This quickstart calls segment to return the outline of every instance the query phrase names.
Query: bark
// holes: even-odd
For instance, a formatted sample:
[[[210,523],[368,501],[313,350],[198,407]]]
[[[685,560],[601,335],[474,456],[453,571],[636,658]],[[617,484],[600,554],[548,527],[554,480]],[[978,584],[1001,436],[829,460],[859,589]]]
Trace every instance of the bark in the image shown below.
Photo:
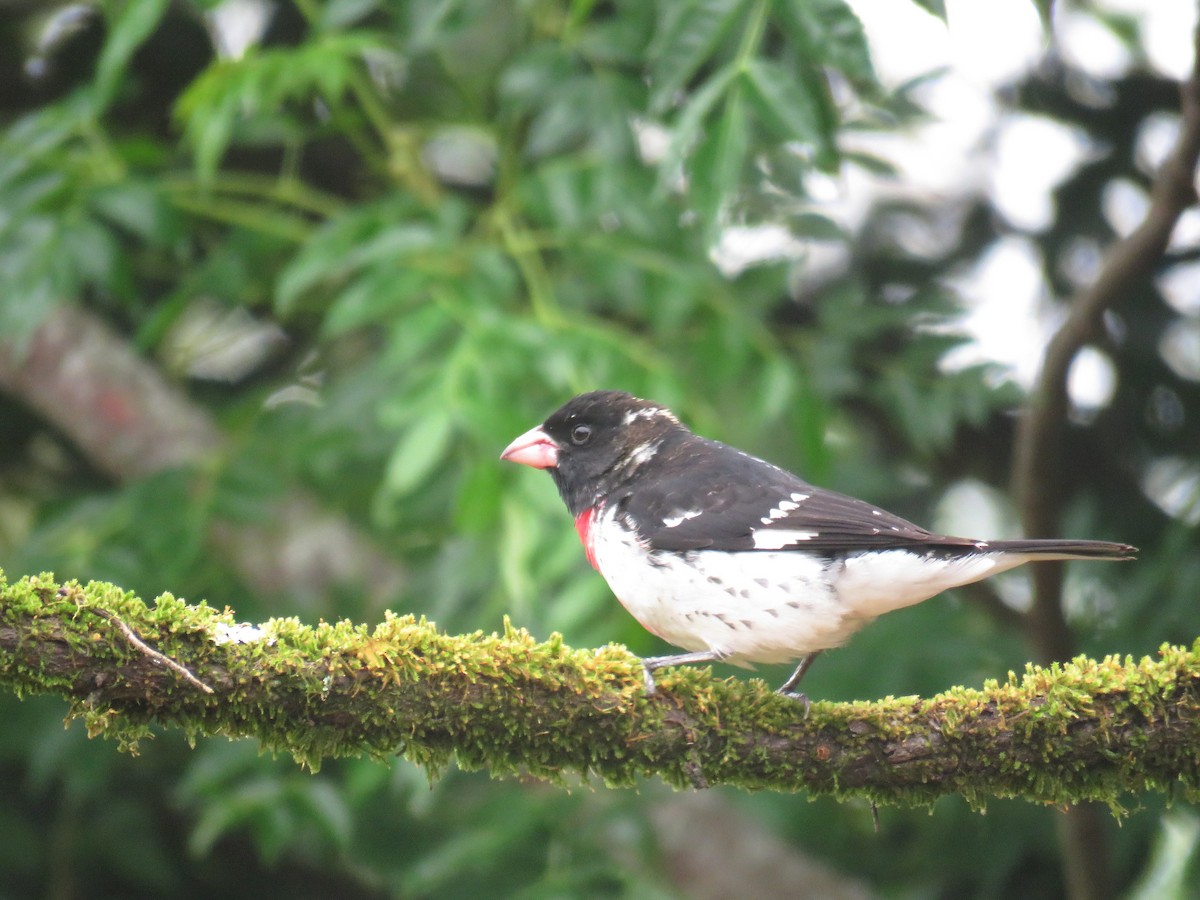
[[[708,669],[682,668],[663,675],[657,696],[645,696],[639,661],[620,646],[571,651],[557,636],[541,643],[510,627],[502,635],[445,636],[423,620],[390,616],[372,630],[346,622],[306,626],[291,618],[239,627],[231,611],[192,606],[165,594],[150,605],[110,584],[60,585],[47,575],[0,585],[0,683],[21,694],[50,692],[65,697],[93,735],[107,735],[131,750],[155,728],[180,729],[190,738],[203,734],[249,737],[314,769],[324,758],[347,755],[406,756],[436,772],[449,764],[556,779],[572,771],[624,786],[653,774],[676,786],[731,786],[865,798],[878,803],[925,804],[954,793],[980,808],[992,797],[1017,797],[1054,805],[1095,799],[1119,810],[1123,795],[1180,789],[1190,797],[1200,784],[1200,641],[1190,649],[1163,647],[1157,659],[1078,659],[1070,664],[1036,667],[976,690],[957,688],[927,699],[913,697],[841,704],[815,702],[806,718],[803,705],[776,695],[761,681],[715,680]],[[185,669],[212,694],[158,658],[160,653]]]
[[[214,418],[102,319],[79,307],[66,305],[49,313],[39,327],[24,340],[0,339],[0,389],[20,401],[60,431],[96,469],[119,483],[144,478],[174,467],[203,467],[229,453],[226,438]],[[379,608],[401,590],[405,577],[403,569],[344,517],[324,510],[313,496],[296,489],[276,498],[257,523],[214,520],[210,536],[215,546],[231,560],[239,575],[261,595],[287,594],[290,598],[324,598],[338,585],[355,585],[370,591],[372,607]]]

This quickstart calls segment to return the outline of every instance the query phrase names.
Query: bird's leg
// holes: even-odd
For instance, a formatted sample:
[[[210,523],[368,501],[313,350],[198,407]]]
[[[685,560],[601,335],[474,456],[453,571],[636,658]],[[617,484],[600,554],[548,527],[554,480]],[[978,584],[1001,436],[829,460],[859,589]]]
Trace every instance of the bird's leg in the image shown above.
[[[641,658],[644,670],[644,681],[647,695],[656,694],[657,688],[653,674],[656,669],[666,666],[705,662],[719,662],[727,658],[728,654],[711,649],[709,650],[666,656]]]
[[[776,692],[780,694],[804,702],[806,716],[810,705],[807,697],[804,693],[794,690],[815,660],[823,651],[818,650],[805,655],[792,674]]]

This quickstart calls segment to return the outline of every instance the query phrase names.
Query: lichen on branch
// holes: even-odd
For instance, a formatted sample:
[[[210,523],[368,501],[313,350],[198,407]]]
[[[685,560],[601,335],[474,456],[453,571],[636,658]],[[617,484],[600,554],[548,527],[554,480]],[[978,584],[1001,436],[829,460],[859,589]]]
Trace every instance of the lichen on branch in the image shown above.
[[[644,695],[639,661],[621,646],[572,650],[556,635],[543,643],[506,623],[504,634],[445,635],[424,619],[391,615],[373,628],[344,621],[308,626],[291,617],[254,625],[236,622],[233,612],[162,595],[149,604],[109,583],[61,584],[45,573],[9,584],[0,572],[0,684],[18,693],[54,693],[70,701],[69,717],[83,718],[91,735],[105,735],[132,751],[156,729],[180,728],[190,741],[203,734],[253,738],[271,752],[286,752],[314,771],[324,758],[364,754],[383,759],[400,754],[436,772],[450,764],[555,779],[574,771],[620,787],[654,774],[677,786],[734,785],[740,787],[866,798],[875,802],[926,804],[945,794],[960,794],[977,806],[994,797],[1020,797],[1049,804],[1101,799],[1118,810],[1123,795],[1151,790],[1200,793],[1200,641],[1190,649],[1163,646],[1157,659],[1086,659],[1027,670],[977,689],[956,688],[927,699],[911,697],[852,703],[814,703],[806,718],[803,705],[776,695],[760,680],[715,679],[708,669],[682,668],[662,676],[658,695]]]

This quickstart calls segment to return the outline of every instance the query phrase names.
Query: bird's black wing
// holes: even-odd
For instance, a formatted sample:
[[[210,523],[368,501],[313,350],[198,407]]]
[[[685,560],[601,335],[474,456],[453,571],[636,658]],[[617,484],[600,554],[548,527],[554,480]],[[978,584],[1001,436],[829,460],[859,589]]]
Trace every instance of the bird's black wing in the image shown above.
[[[795,549],[829,553],[891,548],[962,550],[977,548],[975,541],[935,534],[893,514],[858,499],[810,485],[789,472],[723,444],[689,435],[689,441],[666,450],[646,465],[620,501],[624,517],[651,549],[678,551],[709,549],[726,551]]]

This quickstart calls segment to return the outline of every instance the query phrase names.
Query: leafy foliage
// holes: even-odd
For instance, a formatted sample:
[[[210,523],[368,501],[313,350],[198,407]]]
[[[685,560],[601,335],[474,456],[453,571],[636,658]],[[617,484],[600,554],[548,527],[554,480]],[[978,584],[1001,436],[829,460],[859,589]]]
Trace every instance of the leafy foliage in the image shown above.
[[[372,619],[380,605],[431,616],[446,630],[496,629],[505,614],[542,636],[559,629],[575,647],[622,641],[641,653],[655,648],[588,569],[548,479],[498,466],[497,450],[573,392],[602,386],[628,389],[669,404],[698,429],[928,524],[961,482],[1006,488],[1017,389],[990,366],[944,371],[961,305],[943,284],[1016,229],[981,195],[956,198],[952,226],[920,200],[880,201],[862,224],[837,221],[811,195],[831,174],[892,171],[846,136],[899,130],[921,119],[921,82],[891,90],[878,80],[860,21],[844,0],[384,3],[366,0],[274,4],[258,41],[234,53],[217,4],[133,0],[101,5],[17,3],[0,32],[0,334],[26,342],[54,305],[83,305],[160,363],[225,435],[222,451],[186,469],[113,484],[19,395],[0,397],[0,563],[8,570],[112,580],[138,591],[235,600],[246,615]],[[16,800],[0,811],[2,866],[26,892],[51,892],[74,870],[122,895],[255,890],[295,870],[294,893],[335,884],[339,893],[669,893],[638,798],[556,792],[453,774],[430,788],[406,765],[340,764],[314,780],[236,746],[204,741],[193,755],[164,739],[134,763],[59,727],[57,709],[7,699],[0,737],[0,775]],[[1121,571],[1073,573],[1070,614],[1088,651],[1141,653],[1196,637],[1196,372],[1163,350],[1163,335],[1194,327],[1195,311],[1168,303],[1158,281],[1131,294],[1100,343],[1119,376],[1111,404],[1079,413],[1070,433],[1070,531],[1141,544],[1144,560]],[[1057,892],[1051,818],[1041,810],[996,803],[984,820],[945,802],[930,816],[888,815],[875,839],[863,810],[736,797],[798,844],[889,891],[1048,896]],[[1070,293],[1073,259],[1112,240],[1102,199],[1113,182],[1147,183],[1134,138],[1153,115],[1177,109],[1176,86],[1143,70],[1101,84],[1058,60],[1013,86],[1007,104],[1077,126],[1106,148],[1058,185],[1054,224],[1030,234],[1055,295]],[[831,698],[936,690],[1017,670],[1029,654],[1017,635],[977,604],[945,598],[883,620],[813,671],[811,692]],[[195,308],[212,303],[284,329],[287,349],[259,357],[249,375],[204,380],[173,349]],[[277,521],[294,490],[305,490],[398,565],[399,574],[368,569],[331,581],[320,529]],[[1133,880],[1158,823],[1154,803],[1121,829],[1120,876]],[[729,260],[728,234],[757,227],[782,231],[789,253]],[[293,536],[249,575],[233,556],[287,525]],[[1173,467],[1175,493],[1149,491],[1150,475]],[[1195,248],[1180,246],[1164,268],[1185,267]],[[26,821],[37,815],[41,850],[32,852]],[[805,262],[832,252],[840,264],[824,271]],[[914,250],[913,230],[941,237]],[[307,591],[280,574],[301,570]],[[944,19],[942,2],[918,3]]]

